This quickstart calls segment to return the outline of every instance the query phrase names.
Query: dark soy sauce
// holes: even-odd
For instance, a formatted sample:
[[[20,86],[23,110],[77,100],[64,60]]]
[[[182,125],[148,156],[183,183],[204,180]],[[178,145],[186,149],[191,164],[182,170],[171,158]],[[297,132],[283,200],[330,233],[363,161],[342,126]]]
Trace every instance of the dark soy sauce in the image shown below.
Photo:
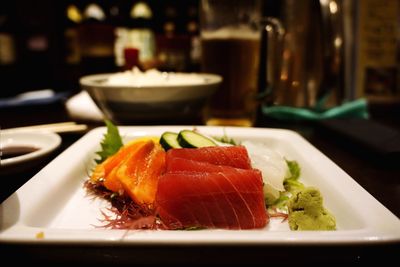
[[[23,155],[37,151],[39,148],[31,146],[5,146],[7,147],[2,147],[0,150],[0,156],[2,160]]]

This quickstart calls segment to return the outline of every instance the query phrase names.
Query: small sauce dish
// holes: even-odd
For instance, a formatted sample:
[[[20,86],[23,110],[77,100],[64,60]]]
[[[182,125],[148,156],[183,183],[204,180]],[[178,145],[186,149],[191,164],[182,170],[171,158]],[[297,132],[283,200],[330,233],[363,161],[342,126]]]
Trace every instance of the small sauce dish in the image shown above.
[[[17,130],[13,131],[8,130],[0,131],[0,168],[2,169],[7,167],[16,166],[25,163],[38,160],[44,157],[57,148],[61,143],[61,137],[55,133],[43,131],[27,131]]]

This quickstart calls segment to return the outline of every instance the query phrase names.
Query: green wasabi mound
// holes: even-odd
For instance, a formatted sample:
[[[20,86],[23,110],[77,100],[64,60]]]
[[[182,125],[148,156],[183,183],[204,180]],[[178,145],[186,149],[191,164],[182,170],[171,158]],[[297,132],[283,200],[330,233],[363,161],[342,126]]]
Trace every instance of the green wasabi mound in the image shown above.
[[[288,218],[289,224],[291,230],[336,230],[336,222],[334,216],[325,209],[323,205],[323,199],[318,189],[311,187],[307,187],[294,192],[292,197],[288,201],[288,208],[289,214]]]

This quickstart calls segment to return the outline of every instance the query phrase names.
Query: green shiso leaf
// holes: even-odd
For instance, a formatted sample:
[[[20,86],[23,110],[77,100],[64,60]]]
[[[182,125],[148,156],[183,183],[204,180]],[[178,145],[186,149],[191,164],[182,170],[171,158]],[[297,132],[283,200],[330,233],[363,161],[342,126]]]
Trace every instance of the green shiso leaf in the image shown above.
[[[123,146],[122,139],[119,133],[118,128],[110,121],[105,119],[105,123],[107,127],[107,133],[105,134],[103,139],[100,145],[101,145],[101,150],[95,153],[100,156],[100,158],[95,160],[97,164],[101,163],[107,159],[109,157],[113,155]]]

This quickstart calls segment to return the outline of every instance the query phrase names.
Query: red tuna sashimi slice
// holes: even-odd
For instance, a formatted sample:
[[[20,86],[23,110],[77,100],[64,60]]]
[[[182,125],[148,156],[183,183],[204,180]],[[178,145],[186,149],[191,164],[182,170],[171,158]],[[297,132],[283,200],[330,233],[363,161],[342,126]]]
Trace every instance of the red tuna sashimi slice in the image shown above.
[[[231,168],[227,167],[223,172],[170,172],[160,177],[156,199],[156,206],[158,214],[165,225],[170,229],[179,229],[191,227],[219,228],[232,229],[245,229],[262,228],[267,224],[268,219],[265,207],[262,186],[262,181],[260,172],[256,170],[247,170]]]
[[[202,162],[198,161],[175,157],[169,157],[166,161],[166,173],[173,172],[223,172],[226,170],[235,169],[239,170],[243,170],[243,169],[231,167],[232,166],[217,165],[206,162]]]
[[[169,158],[166,168],[166,172],[184,172],[189,175],[194,172],[203,173],[212,172],[216,172],[225,173],[228,171],[233,173],[235,172],[239,174],[243,173],[244,169],[234,168],[229,166],[225,166],[215,165],[209,163],[190,160],[179,158]],[[249,186],[249,190],[259,190],[259,183],[250,183],[246,185]],[[259,200],[258,196],[254,198],[249,197],[249,205],[256,205]],[[229,218],[234,219],[235,216],[230,215]],[[220,183],[224,182],[224,180],[221,180]],[[232,200],[236,203],[238,201]],[[230,197],[236,197],[234,195]],[[229,184],[226,186],[230,186]]]
[[[168,150],[166,157],[167,162],[171,158],[181,158],[203,162],[207,162],[212,164],[229,166],[237,168],[246,169],[251,169],[251,165],[249,157],[246,148],[243,146],[233,146],[219,147],[215,146],[215,147],[189,148],[176,149],[172,149]]]
[[[188,160],[183,158],[173,157],[169,157],[166,161],[166,172],[183,172],[181,171],[189,172],[221,172],[230,166],[224,166],[211,164],[206,162],[201,162],[193,160]],[[232,168],[234,167],[229,167]]]

